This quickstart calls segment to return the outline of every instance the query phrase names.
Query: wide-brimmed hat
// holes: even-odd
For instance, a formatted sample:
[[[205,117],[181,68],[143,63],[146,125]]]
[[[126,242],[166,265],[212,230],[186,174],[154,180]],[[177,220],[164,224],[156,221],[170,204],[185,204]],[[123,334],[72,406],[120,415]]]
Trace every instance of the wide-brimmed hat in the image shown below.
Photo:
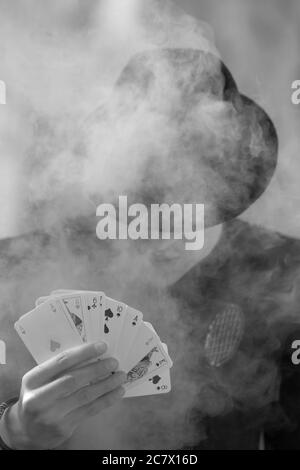
[[[136,54],[123,69],[114,87],[110,103],[125,122],[134,116],[131,138],[136,139],[133,128],[139,117],[143,120],[143,133],[149,128],[149,138],[153,144],[145,161],[142,176],[128,192],[130,201],[148,204],[155,203],[203,203],[207,209],[205,221],[206,226],[212,226],[236,217],[247,209],[266,189],[276,168],[278,148],[278,140],[275,128],[270,118],[264,110],[251,99],[240,93],[231,73],[222,61],[211,53],[193,49],[153,49]],[[159,145],[155,143],[156,135]]]

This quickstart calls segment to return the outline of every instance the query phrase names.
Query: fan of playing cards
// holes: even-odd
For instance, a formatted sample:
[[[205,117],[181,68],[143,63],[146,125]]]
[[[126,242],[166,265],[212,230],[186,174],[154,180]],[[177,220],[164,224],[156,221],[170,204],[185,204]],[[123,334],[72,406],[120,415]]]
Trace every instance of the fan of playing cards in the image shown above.
[[[123,303],[106,296],[103,292],[98,292],[67,290],[56,290],[46,297],[40,297],[36,302],[36,308],[23,316],[15,323],[15,328],[27,348],[38,364],[43,362],[65,350],[86,342],[97,342],[104,341],[107,345],[107,351],[102,357],[115,357],[119,362],[119,369],[127,373],[126,391],[125,397],[140,396],[167,393],[171,390],[170,371],[172,364],[166,344],[162,343],[159,337],[150,323],[143,321],[143,313]]]

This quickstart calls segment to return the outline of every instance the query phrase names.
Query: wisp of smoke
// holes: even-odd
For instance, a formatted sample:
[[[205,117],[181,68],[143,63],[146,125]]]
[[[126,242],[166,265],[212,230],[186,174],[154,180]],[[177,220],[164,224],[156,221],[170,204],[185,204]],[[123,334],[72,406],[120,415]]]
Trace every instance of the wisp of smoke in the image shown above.
[[[142,180],[153,190],[156,180],[170,189],[163,197],[173,199],[172,188],[180,188],[180,196],[189,200],[199,194],[199,181],[195,179],[195,160],[184,160],[180,151],[175,159],[179,128],[167,120],[165,112],[178,98],[170,76],[163,63],[153,64],[162,68],[165,94],[161,95],[154,89],[151,101],[141,104],[128,88],[121,89],[121,97],[112,92],[120,72],[133,54],[157,47],[192,47],[218,54],[210,27],[174,7],[174,2],[160,1],[115,0],[80,2],[75,0],[43,2],[25,1],[0,1],[0,43],[4,44],[2,57],[3,77],[9,88],[9,104],[1,118],[2,151],[1,165],[5,167],[10,155],[20,155],[11,188],[13,201],[24,200],[17,214],[17,222],[11,220],[2,234],[40,230],[49,235],[19,238],[4,246],[1,258],[1,334],[9,346],[8,356],[16,359],[4,369],[1,379],[1,394],[4,398],[17,392],[20,377],[33,364],[21,345],[17,344],[12,328],[13,321],[32,307],[35,298],[55,288],[101,289],[145,312],[145,319],[151,321],[168,344],[175,365],[172,372],[173,392],[167,397],[157,397],[126,401],[119,406],[86,423],[78,430],[70,446],[74,448],[174,448],[195,443],[205,437],[204,429],[191,416],[195,406],[203,416],[216,416],[231,409],[233,400],[237,399],[252,406],[265,404],[270,398],[262,393],[273,380],[274,368],[266,362],[264,377],[260,372],[259,355],[251,361],[242,355],[238,357],[237,375],[225,377],[218,370],[213,376],[195,360],[195,349],[201,352],[207,325],[199,324],[197,313],[188,317],[183,306],[155,284],[155,279],[145,273],[144,258],[138,256],[129,243],[99,243],[95,234],[94,214],[98,203],[114,201],[115,196],[139,187]],[[207,134],[221,141],[238,132],[238,125],[228,125],[226,105],[203,95],[202,107],[189,116],[186,126],[199,128],[204,138]],[[120,98],[129,105],[123,116],[119,106]],[[264,348],[276,349],[277,345],[269,344]],[[245,387],[250,377],[258,378]],[[172,158],[169,143],[173,141]],[[217,181],[219,191],[224,190]],[[247,369],[248,376],[241,375]]]

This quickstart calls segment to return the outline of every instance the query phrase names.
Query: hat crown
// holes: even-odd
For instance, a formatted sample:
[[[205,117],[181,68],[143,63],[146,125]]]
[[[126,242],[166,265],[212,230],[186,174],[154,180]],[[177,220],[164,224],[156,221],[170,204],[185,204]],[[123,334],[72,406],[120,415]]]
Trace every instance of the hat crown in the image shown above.
[[[155,49],[136,54],[125,67],[116,83],[115,90],[122,95],[125,91],[134,100],[149,100],[157,106],[172,102],[185,107],[202,98],[221,100],[229,100],[238,94],[238,88],[228,68],[221,62],[219,58],[208,52],[194,49]]]
[[[110,149],[105,158],[118,162],[122,159],[137,177],[133,184],[124,184],[122,194],[128,193],[129,201],[147,203],[197,203],[205,205],[205,227],[218,224],[236,217],[249,207],[266,189],[276,168],[278,147],[277,133],[271,120],[264,110],[253,101],[240,93],[232,74],[221,60],[209,52],[193,49],[153,49],[136,54],[123,69],[115,85],[110,101],[92,116],[93,138],[91,147],[98,150],[97,155],[104,155]],[[102,140],[98,134],[101,129]]]

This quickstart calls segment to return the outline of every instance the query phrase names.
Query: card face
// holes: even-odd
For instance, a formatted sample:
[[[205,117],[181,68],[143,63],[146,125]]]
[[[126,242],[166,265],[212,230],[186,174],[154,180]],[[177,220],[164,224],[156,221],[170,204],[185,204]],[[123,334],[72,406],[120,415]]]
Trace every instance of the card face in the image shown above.
[[[53,297],[57,297],[62,295],[63,294],[69,294],[73,293],[85,292],[83,291],[67,289],[58,289],[51,292],[50,295],[44,296],[39,297],[35,302],[35,306],[37,306],[46,301],[47,300],[51,299]]]
[[[95,342],[99,341],[104,324],[104,304],[105,294],[102,292],[87,291],[61,290],[52,291],[50,296],[42,296],[36,300],[36,305],[40,305],[47,300],[55,298],[59,298],[63,302],[65,314],[72,320],[72,326],[74,325],[82,337],[84,342]]]
[[[157,338],[155,333],[143,322],[141,324],[134,342],[129,349],[127,355],[123,358],[122,365],[122,370],[128,373],[142,358],[146,356],[152,348],[155,343]]]
[[[168,367],[166,370],[162,370],[150,375],[144,382],[131,388],[127,390],[124,396],[126,398],[142,396],[151,395],[155,395],[169,393],[171,390],[171,383],[170,370]]]
[[[125,318],[123,324],[122,329],[116,348],[115,353],[115,357],[119,362],[119,369],[123,371],[123,360],[126,356],[138,333],[138,331],[143,319],[143,314],[139,311],[129,306],[127,306]]]
[[[143,382],[151,375],[158,372],[161,369],[165,368],[169,368],[172,366],[172,362],[169,357],[167,353],[160,342],[156,342],[152,347],[150,351],[128,372],[127,377],[127,381],[125,384],[125,389],[131,388]]]
[[[50,296],[56,296],[58,295],[72,293],[83,292],[85,292],[81,290],[69,289],[56,289],[51,292]]]
[[[40,305],[46,301],[50,299],[50,296],[43,296],[39,297],[37,300],[36,298],[35,305],[36,307]]]
[[[54,300],[49,300],[20,318],[15,324],[15,328],[23,342],[38,364],[47,360],[65,350],[82,344],[82,340],[80,336],[71,326],[60,306],[58,302]]]
[[[83,306],[82,299],[80,293],[71,293],[67,294],[63,294],[57,297],[62,306],[63,310],[69,321],[72,327],[76,329],[76,330],[82,338],[83,342],[87,342],[87,339],[85,326],[83,312]]]
[[[15,327],[27,347],[35,358],[37,362],[41,362],[65,349],[84,342],[94,342],[105,341],[108,347],[103,357],[116,357],[119,362],[119,369],[127,372],[127,381],[124,385],[126,390],[125,397],[153,395],[168,393],[171,389],[170,369],[173,365],[168,353],[167,346],[161,342],[159,337],[152,325],[143,321],[143,313],[123,303],[105,296],[104,292],[67,290],[60,289],[52,292],[50,296],[43,296],[36,300],[38,307],[33,311],[24,316],[16,323]]]
[[[105,298],[105,294],[102,292],[85,292],[81,294],[82,301],[83,307],[83,315],[86,333],[86,337],[88,342],[97,342],[101,340],[101,335],[104,328],[104,318]]]
[[[169,357],[167,353],[161,346],[159,338],[153,329],[148,326],[145,321],[141,323],[141,324],[134,342],[130,348],[127,355],[122,362],[123,366],[123,370],[127,373],[134,367],[155,347],[159,345],[165,356],[165,358],[170,367],[172,366],[172,362]]]
[[[114,356],[116,349],[117,344],[121,333],[123,324],[126,314],[127,305],[121,302],[115,300],[109,297],[105,297],[104,319],[104,323],[101,338],[108,346],[106,353],[102,356],[105,357]]]

